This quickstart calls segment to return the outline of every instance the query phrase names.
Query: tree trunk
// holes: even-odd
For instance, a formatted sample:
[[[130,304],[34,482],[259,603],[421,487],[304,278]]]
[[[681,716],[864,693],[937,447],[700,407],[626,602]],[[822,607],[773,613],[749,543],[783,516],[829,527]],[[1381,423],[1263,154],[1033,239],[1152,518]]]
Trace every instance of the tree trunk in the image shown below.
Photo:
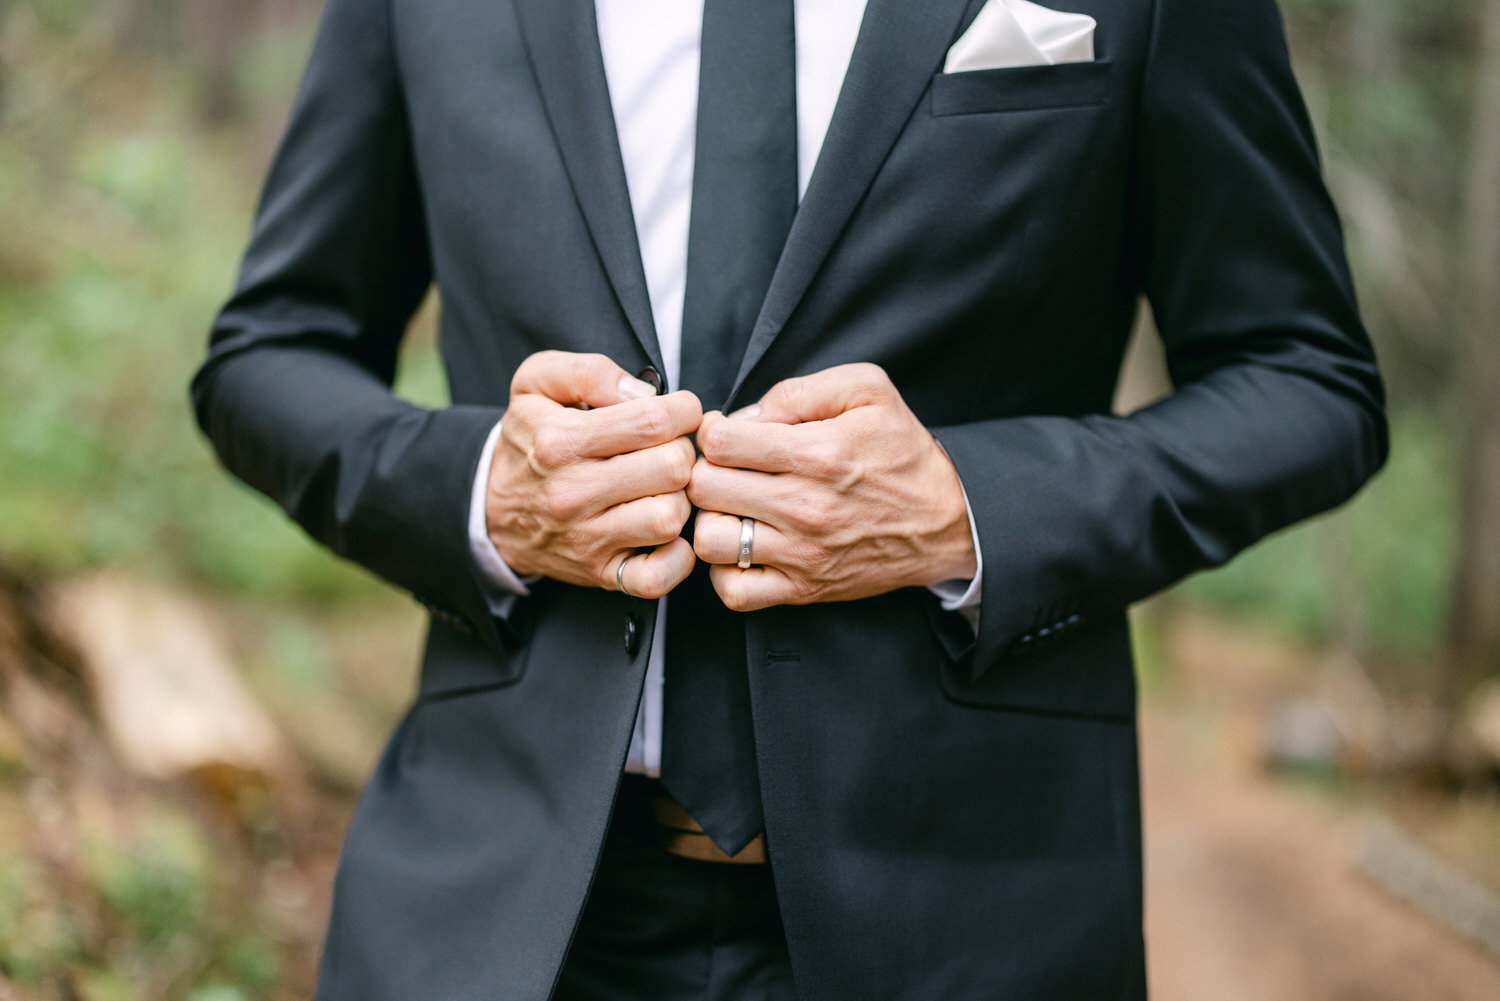
[[[1461,700],[1475,680],[1500,674],[1500,0],[1484,0],[1475,90],[1460,274],[1462,308],[1460,319],[1465,357],[1460,386],[1466,430],[1461,462],[1460,552],[1453,583],[1449,629],[1450,661],[1445,693],[1450,700]]]

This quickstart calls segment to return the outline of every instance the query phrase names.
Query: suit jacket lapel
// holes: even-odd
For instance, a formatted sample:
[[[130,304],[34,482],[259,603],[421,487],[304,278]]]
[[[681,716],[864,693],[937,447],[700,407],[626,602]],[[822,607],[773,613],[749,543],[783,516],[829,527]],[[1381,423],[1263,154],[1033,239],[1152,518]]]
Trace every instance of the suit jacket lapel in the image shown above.
[[[939,71],[948,46],[954,40],[970,0],[869,0],[850,62],[817,163],[772,280],[735,381],[735,393],[785,325],[871,183],[935,73]]]
[[[608,278],[633,331],[654,366],[665,371],[657,341],[601,52],[592,0],[513,0],[535,77],[575,195]]]

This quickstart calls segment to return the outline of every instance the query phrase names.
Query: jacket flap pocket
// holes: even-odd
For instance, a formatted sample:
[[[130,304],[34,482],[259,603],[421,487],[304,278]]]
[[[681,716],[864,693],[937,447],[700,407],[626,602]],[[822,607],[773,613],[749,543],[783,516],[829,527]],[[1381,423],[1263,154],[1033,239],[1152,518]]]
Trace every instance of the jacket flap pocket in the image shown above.
[[[428,635],[419,684],[419,698],[424,700],[495,688],[517,682],[523,673],[528,647],[522,646],[499,653],[470,634],[462,632],[435,618]]]
[[[1111,62],[1102,61],[1014,67],[936,75],[932,81],[932,113],[937,116],[1049,109],[1107,104]]]
[[[1128,721],[1136,716],[1136,691],[1129,633],[1124,615],[1114,618],[1097,620],[1054,644],[1032,652],[1000,658],[972,680],[972,650],[961,660],[945,662],[941,672],[942,691],[952,702],[979,707]]]

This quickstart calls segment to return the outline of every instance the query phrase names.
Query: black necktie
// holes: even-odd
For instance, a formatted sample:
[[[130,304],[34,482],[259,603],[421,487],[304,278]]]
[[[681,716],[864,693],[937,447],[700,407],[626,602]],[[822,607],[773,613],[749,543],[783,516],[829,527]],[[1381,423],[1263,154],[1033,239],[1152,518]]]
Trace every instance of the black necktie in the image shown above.
[[[706,410],[724,406],[797,206],[795,62],[793,0],[706,0],[703,17],[696,139],[681,350],[681,386],[698,394]],[[662,782],[724,851],[734,855],[763,828],[749,702],[743,618],[727,610],[712,590],[704,565],[671,594],[666,632]]]

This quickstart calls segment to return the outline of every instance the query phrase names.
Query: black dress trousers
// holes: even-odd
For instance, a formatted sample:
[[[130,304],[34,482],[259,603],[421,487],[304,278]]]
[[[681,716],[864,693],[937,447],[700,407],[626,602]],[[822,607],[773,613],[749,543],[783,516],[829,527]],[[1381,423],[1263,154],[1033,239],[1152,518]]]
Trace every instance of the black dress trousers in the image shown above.
[[[592,889],[560,977],[554,1001],[794,1001],[796,996],[770,865],[705,862],[677,857],[660,848],[650,832],[649,803],[631,796],[629,787],[642,781],[627,775]]]

